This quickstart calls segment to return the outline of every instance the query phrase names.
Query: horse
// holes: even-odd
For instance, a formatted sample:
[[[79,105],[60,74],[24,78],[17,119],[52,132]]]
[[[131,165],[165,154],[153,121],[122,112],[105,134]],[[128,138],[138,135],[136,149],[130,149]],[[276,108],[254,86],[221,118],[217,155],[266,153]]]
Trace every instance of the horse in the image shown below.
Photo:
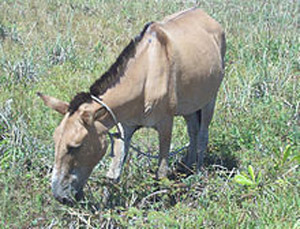
[[[55,152],[55,161],[52,176],[52,191],[55,198],[61,203],[70,204],[83,197],[83,188],[96,164],[103,158],[107,149],[106,133],[117,124],[122,130],[122,137],[117,138],[115,143],[112,161],[107,176],[114,181],[119,181],[132,136],[140,127],[148,127],[153,128],[158,132],[159,140],[159,164],[157,172],[157,180],[166,177],[169,171],[168,160],[174,116],[183,116],[186,122],[190,142],[187,152],[182,161],[189,168],[196,167],[197,171],[201,168],[203,161],[203,154],[207,150],[208,138],[208,129],[213,116],[217,93],[224,76],[224,59],[226,47],[225,34],[220,24],[199,8],[192,8],[171,15],[159,22],[152,22],[145,25],[141,33],[131,40],[108,70],[97,80],[91,86],[89,92],[80,92],[69,103],[38,92],[45,105],[55,110],[64,116],[62,120],[54,132]]]

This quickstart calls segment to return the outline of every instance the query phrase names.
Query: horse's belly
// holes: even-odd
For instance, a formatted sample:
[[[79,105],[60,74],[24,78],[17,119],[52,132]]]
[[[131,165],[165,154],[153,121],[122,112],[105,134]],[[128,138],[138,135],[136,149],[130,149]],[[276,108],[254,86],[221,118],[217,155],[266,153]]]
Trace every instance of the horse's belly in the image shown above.
[[[190,114],[200,109],[210,102],[216,95],[222,80],[223,74],[219,71],[214,74],[206,77],[201,76],[196,76],[190,79],[185,79],[185,81],[180,83],[182,84],[177,87],[177,98],[176,115],[185,115]]]

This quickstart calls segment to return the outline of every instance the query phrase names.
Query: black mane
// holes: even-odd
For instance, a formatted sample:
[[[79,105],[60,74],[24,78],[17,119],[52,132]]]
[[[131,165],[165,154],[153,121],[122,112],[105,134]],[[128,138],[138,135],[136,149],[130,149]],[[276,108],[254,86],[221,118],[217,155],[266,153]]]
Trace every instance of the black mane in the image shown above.
[[[70,115],[74,114],[83,103],[91,103],[92,101],[92,99],[90,93],[82,92],[81,92],[77,94],[72,100],[69,105],[68,111],[70,112]]]
[[[80,92],[74,97],[70,103],[68,111],[69,111],[71,116],[83,103],[91,103],[92,101],[91,95],[99,96],[105,93],[107,89],[108,89],[118,82],[120,78],[124,75],[124,71],[126,70],[127,64],[130,59],[135,56],[137,44],[141,41],[148,27],[154,22],[150,22],[145,25],[141,33],[133,39],[130,42],[123,50],[115,62],[99,79],[94,82],[90,88],[90,93],[84,92]]]
[[[112,86],[119,81],[120,77],[122,77],[127,66],[127,64],[130,59],[131,58],[135,56],[137,44],[141,41],[145,33],[148,28],[153,22],[150,22],[145,25],[141,33],[133,39],[130,42],[123,50],[117,59],[114,64],[112,64],[110,68],[97,80],[94,83],[90,88],[90,93],[96,96],[98,96],[104,94],[106,90]]]

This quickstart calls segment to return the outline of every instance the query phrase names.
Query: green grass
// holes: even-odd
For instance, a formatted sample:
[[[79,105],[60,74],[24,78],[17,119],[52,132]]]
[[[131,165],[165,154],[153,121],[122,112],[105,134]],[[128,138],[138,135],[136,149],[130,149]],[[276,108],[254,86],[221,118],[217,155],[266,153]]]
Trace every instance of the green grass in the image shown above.
[[[50,188],[51,168],[54,160],[52,136],[53,131],[61,119],[59,115],[45,107],[35,94],[38,91],[69,101],[78,91],[86,90],[108,68],[131,38],[140,32],[146,22],[158,20],[169,14],[193,6],[195,1],[142,1],[58,0],[49,1],[43,0],[20,1],[2,0],[0,4],[0,201],[0,228],[54,227],[58,228],[75,227],[101,228],[105,227],[188,228],[299,228],[300,191],[299,174],[299,75],[299,56],[300,50],[298,16],[299,4],[294,0],[284,1],[277,0],[261,1],[221,0],[197,1],[197,4],[222,24],[227,36],[226,77],[219,92],[215,114],[210,130],[209,152],[205,159],[205,168],[202,173],[185,178],[178,177],[174,180],[154,181],[153,175],[158,163],[138,156],[132,152],[119,185],[106,184],[104,177],[109,161],[109,156],[98,165],[91,177],[85,190],[89,201],[96,204],[71,208],[58,204],[52,196]],[[157,153],[157,136],[154,131],[141,129],[134,138],[134,142],[142,142],[141,147],[149,148]],[[184,121],[178,117],[175,124],[172,143],[172,148],[178,148],[188,142]],[[104,186],[114,193],[107,206],[103,206]],[[182,154],[171,159],[172,166],[181,158]],[[255,181],[251,176],[249,165],[253,166]],[[233,178],[239,173],[246,181]]]

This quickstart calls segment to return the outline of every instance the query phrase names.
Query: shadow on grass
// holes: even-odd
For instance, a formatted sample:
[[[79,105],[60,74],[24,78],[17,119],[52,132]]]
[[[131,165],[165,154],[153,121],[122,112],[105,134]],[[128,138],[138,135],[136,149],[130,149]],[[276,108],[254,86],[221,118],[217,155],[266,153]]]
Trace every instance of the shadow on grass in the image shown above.
[[[208,152],[204,153],[204,158],[203,165],[201,169],[202,173],[209,173],[214,172],[220,170],[225,171],[229,174],[230,173],[234,176],[233,170],[239,167],[239,161],[237,157],[232,153],[240,150],[239,145],[234,143],[229,144],[225,143],[218,143],[208,148]],[[194,164],[192,168],[188,168],[180,159],[175,162],[175,169],[169,178],[170,179],[178,179],[178,175],[182,177],[186,178],[192,175],[196,175],[197,173]]]
[[[237,151],[239,149],[236,145],[236,147],[232,147],[232,145],[222,144],[223,145],[218,145],[218,149],[216,150],[209,150],[209,152],[205,155],[204,160],[204,167],[206,167],[217,166],[222,167],[230,171],[234,169],[239,167],[239,161],[237,157],[231,152],[233,152]]]

